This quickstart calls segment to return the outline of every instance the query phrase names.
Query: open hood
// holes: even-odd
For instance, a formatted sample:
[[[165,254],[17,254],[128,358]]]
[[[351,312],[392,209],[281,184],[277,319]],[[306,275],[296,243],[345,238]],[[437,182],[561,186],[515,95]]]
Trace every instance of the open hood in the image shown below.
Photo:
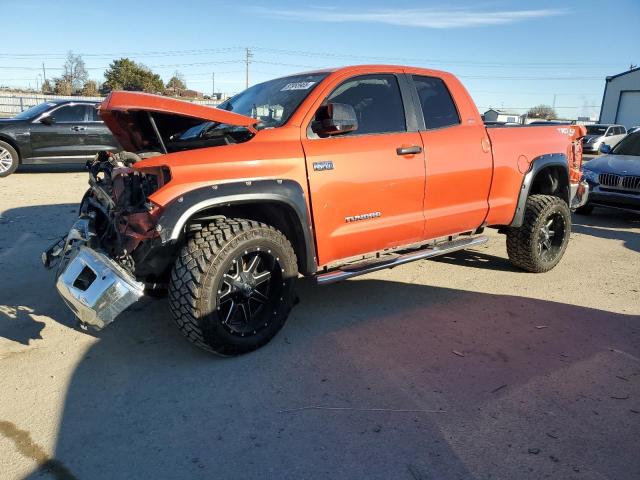
[[[255,133],[256,119],[228,111],[162,96],[137,92],[121,91],[115,91],[110,94],[100,106],[100,116],[125,150],[136,152],[154,150],[163,151],[162,143],[159,139],[165,131],[177,131],[183,128],[188,128],[195,124],[207,121],[243,127]]]

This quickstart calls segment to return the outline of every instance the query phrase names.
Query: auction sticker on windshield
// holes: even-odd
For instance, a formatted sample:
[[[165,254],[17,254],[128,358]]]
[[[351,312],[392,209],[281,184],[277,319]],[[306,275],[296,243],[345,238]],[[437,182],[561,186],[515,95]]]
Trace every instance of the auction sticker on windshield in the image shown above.
[[[317,82],[313,82],[309,81],[310,82],[298,82],[290,83],[284,86],[281,90],[282,91],[295,90],[304,90],[308,89],[316,83]]]

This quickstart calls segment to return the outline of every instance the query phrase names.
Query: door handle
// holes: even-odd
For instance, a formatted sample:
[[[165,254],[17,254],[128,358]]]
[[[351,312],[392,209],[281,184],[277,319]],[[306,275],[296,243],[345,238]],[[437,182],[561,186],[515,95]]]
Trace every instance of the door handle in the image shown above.
[[[85,131],[87,128],[83,126],[74,126],[70,128],[72,129],[70,130],[75,131]]]
[[[422,150],[423,151],[421,146],[414,145],[412,146],[406,146],[398,147],[396,150],[397,155],[412,155],[422,153]]]

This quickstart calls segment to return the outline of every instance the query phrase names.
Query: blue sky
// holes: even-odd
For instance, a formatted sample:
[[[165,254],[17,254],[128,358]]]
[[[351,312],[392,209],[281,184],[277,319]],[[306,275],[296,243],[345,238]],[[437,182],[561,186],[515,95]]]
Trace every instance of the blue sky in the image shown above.
[[[211,71],[216,73],[216,91],[236,92],[244,88],[244,47],[252,48],[251,83],[310,68],[368,63],[408,64],[447,70],[460,76],[481,110],[489,107],[525,109],[538,103],[556,104],[559,113],[570,116],[598,113],[605,77],[627,70],[630,63],[640,64],[640,1],[481,1],[359,1],[327,0],[309,3],[279,0],[269,2],[191,1],[139,1],[103,0],[99,2],[73,1],[0,0],[0,16],[3,20],[3,33],[0,45],[0,85],[35,85],[43,61],[49,77],[58,75],[68,49],[83,55],[92,78],[99,80],[112,59],[127,56],[153,68],[167,80],[176,69],[183,73],[189,87],[211,93]]]

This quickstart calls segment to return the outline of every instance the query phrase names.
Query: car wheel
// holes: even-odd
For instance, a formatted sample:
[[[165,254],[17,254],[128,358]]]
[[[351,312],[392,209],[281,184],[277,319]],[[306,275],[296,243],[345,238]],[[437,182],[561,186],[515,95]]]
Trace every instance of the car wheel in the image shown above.
[[[523,224],[521,227],[509,229],[507,233],[507,253],[512,264],[527,271],[539,273],[551,270],[560,260],[564,254],[569,240],[571,229],[571,220],[569,208],[565,201],[557,197],[548,195],[532,195],[527,199]]]
[[[191,342],[204,349],[223,356],[230,356],[252,351],[268,343],[283,326],[294,303],[294,284],[298,274],[296,255],[289,241],[282,233],[270,226],[255,221],[242,219],[221,219],[205,226],[187,241],[174,265],[169,286],[170,307],[178,327]]]
[[[18,154],[14,148],[9,144],[0,140],[0,177],[6,177],[13,173],[17,168],[19,164],[19,158]]]

